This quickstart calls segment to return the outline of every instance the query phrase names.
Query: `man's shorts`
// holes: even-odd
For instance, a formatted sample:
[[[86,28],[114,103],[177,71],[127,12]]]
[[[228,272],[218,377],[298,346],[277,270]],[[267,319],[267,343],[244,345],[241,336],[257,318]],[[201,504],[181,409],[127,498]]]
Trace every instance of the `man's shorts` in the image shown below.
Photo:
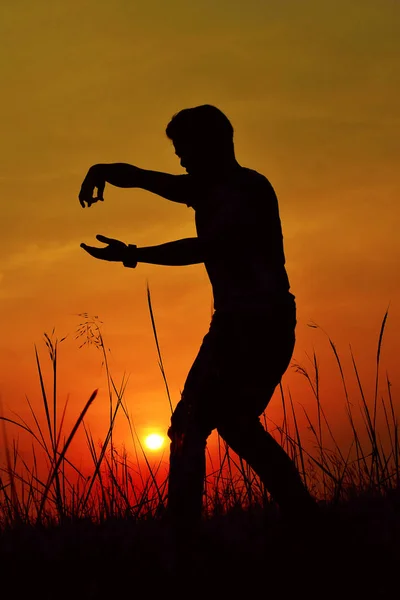
[[[277,310],[273,314],[261,312],[214,313],[208,332],[205,336],[197,356],[188,374],[182,394],[182,399],[177,408],[177,413],[189,411],[195,422],[202,422],[211,429],[217,427],[219,422],[226,420],[227,416],[259,416],[264,411],[289,364],[293,353],[295,343],[296,305]]]

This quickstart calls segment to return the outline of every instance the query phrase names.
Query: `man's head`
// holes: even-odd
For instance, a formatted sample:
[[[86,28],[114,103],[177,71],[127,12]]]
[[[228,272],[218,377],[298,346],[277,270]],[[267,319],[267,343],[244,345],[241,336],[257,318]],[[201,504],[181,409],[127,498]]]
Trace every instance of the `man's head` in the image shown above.
[[[166,129],[167,137],[173,141],[176,155],[180,158],[181,166],[191,174],[214,172],[220,168],[235,163],[233,136],[234,132],[232,125],[224,113],[212,105],[203,105],[191,108],[184,109],[173,116]]]

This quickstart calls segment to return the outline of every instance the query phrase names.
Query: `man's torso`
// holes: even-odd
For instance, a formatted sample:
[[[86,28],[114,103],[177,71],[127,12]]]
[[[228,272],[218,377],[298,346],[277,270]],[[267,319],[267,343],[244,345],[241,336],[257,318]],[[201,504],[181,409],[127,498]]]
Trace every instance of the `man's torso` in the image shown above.
[[[289,307],[294,305],[294,296],[289,291],[290,286],[286,271],[282,231],[277,198],[273,189],[267,178],[258,172],[241,166],[232,176],[218,183],[208,186],[200,186],[197,200],[193,199],[187,204],[195,209],[195,219],[198,238],[210,249],[205,260],[205,266],[213,289],[214,307],[217,312],[260,311],[269,311],[281,307],[287,303]]]

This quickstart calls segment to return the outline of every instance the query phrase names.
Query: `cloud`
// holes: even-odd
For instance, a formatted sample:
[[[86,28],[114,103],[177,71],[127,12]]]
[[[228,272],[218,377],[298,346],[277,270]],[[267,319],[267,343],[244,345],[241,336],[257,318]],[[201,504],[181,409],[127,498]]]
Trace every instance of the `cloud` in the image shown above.
[[[37,267],[50,266],[63,261],[74,252],[75,254],[80,242],[75,240],[62,245],[57,245],[54,243],[47,243],[39,244],[33,243],[26,245],[23,250],[12,254],[7,258],[3,264],[3,271],[11,271],[27,267],[32,268]]]

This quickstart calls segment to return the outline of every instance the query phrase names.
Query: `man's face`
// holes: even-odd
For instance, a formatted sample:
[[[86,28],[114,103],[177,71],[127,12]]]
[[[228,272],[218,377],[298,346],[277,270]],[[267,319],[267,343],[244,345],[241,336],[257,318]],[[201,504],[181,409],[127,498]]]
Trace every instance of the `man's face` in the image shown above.
[[[211,166],[210,161],[204,148],[198,145],[191,144],[187,142],[180,142],[174,141],[173,144],[175,149],[175,153],[180,160],[181,166],[186,170],[188,174],[196,175],[197,174],[204,174]]]

